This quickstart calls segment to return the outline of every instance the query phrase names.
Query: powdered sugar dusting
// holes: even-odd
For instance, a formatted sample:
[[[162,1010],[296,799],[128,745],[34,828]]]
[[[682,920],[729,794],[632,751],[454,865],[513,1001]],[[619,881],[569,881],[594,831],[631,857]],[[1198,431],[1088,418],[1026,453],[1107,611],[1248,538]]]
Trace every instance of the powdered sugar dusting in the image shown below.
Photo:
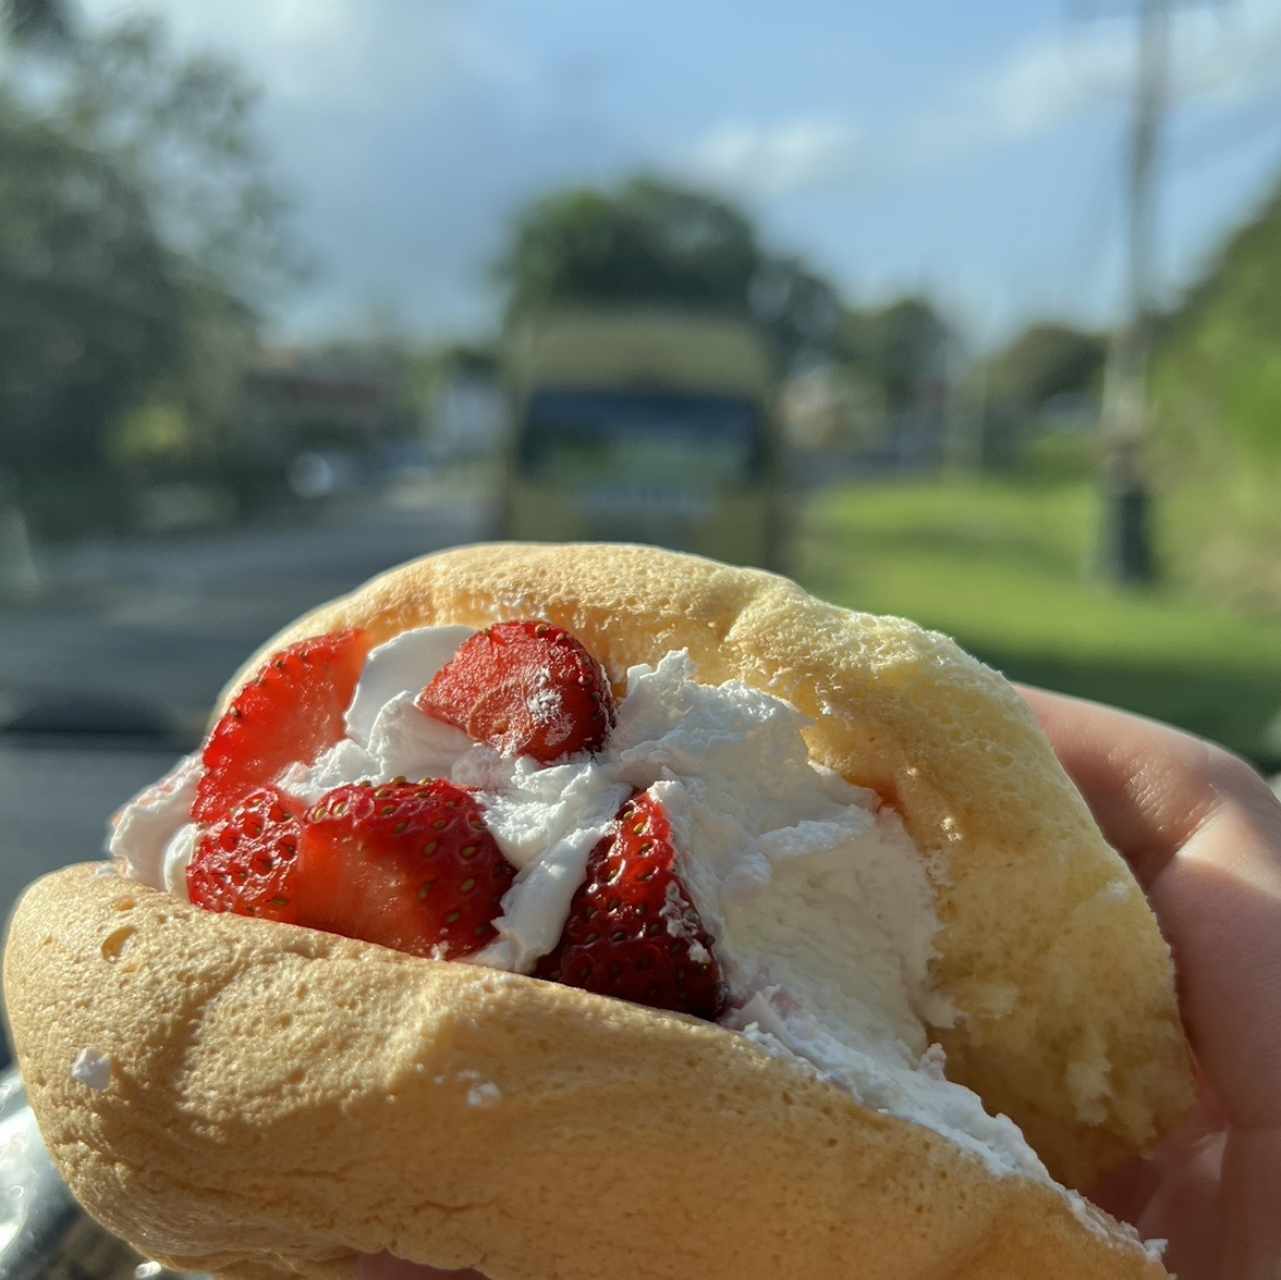
[[[564,715],[563,699],[560,691],[553,687],[547,672],[540,672],[533,691],[526,700],[526,708],[537,724],[544,726],[552,725]]]
[[[547,748],[552,751],[567,739],[575,727],[573,719],[566,711],[561,691],[554,687],[550,673],[540,669],[535,678],[534,687],[525,700],[525,706],[535,724],[542,729]],[[504,752],[514,751],[514,742],[504,741]]]
[[[96,1092],[104,1092],[111,1082],[112,1061],[110,1057],[100,1054],[97,1050],[87,1047],[81,1049],[72,1063],[70,1070],[71,1077]]]
[[[496,1106],[502,1099],[502,1091],[496,1083],[484,1079],[476,1069],[466,1068],[453,1073],[452,1082],[467,1084],[466,1105],[473,1108],[484,1109]],[[451,1077],[445,1074],[440,1074],[433,1077],[436,1085],[445,1085],[451,1081]]]
[[[502,1100],[502,1092],[496,1084],[490,1081],[485,1081],[474,1085],[468,1090],[467,1099],[467,1106],[475,1108],[486,1109],[497,1105]]]

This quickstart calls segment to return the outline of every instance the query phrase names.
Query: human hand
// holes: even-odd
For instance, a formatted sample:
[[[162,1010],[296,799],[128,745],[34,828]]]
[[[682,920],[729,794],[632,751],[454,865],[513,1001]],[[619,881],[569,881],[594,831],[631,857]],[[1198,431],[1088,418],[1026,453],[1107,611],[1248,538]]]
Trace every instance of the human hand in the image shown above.
[[[1163,725],[1101,706],[1033,689],[1022,690],[1108,840],[1126,858],[1147,894],[1174,951],[1183,1016],[1198,1062],[1199,1101],[1185,1128],[1165,1142],[1152,1158],[1121,1169],[1090,1197],[1148,1237],[1169,1240],[1166,1265],[1183,1280],[1281,1280],[1281,805],[1253,770],[1223,749]],[[384,1258],[366,1260],[359,1280],[484,1280],[476,1272],[441,1272]]]
[[[1281,805],[1255,771],[1220,747],[1162,725],[1098,705],[1033,689],[1022,691],[1108,840],[1126,859],[1147,894],[1174,954],[1182,1014],[1198,1065],[1199,1099],[1194,1115],[1148,1159],[1123,1168],[1092,1192],[1091,1198],[1150,1237],[1169,1240],[1166,1265],[1183,1280],[1281,1280]]]

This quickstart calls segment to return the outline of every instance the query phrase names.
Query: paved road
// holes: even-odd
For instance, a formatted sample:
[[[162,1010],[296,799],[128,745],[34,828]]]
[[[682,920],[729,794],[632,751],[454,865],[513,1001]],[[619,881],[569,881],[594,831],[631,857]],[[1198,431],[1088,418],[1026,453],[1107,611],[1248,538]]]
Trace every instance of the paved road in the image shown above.
[[[465,500],[449,506],[437,501],[428,506],[357,504],[304,527],[227,534],[197,540],[95,546],[50,563],[60,589],[26,605],[0,606],[0,725],[18,709],[46,720],[55,712],[88,720],[91,702],[108,698],[137,704],[139,715],[173,720],[181,732],[172,747],[139,738],[126,749],[108,736],[0,734],[0,911],[5,913],[23,884],[44,870],[94,854],[101,847],[104,822],[110,810],[166,767],[182,737],[193,738],[220,687],[250,650],[308,607],[342,593],[379,571],[424,551],[488,536],[489,512]],[[121,713],[108,702],[98,714],[117,722]]]

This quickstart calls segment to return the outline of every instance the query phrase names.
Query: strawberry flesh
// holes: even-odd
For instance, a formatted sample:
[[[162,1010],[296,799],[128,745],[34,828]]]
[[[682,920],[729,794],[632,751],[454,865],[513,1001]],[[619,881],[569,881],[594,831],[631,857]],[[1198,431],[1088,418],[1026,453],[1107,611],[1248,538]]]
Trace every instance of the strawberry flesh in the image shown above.
[[[501,912],[501,900],[516,874],[486,827],[480,807],[470,794],[443,779],[411,783],[401,780],[378,786],[363,784],[339,787],[327,793],[305,816],[296,876],[296,923],[379,944],[416,955],[442,959],[461,958],[486,945],[497,935],[492,922]]]
[[[660,802],[649,791],[631,798],[618,813],[616,832],[600,840],[589,857],[585,879],[573,898],[567,921],[556,948],[539,962],[535,976],[660,1009],[668,1009],[715,1021],[725,1007],[726,991],[713,950],[713,943],[674,868],[675,852],[669,819]]]
[[[437,959],[465,958],[497,937],[494,922],[516,874],[486,826],[480,806],[470,793],[443,779],[340,786],[308,810],[270,784],[294,762],[308,764],[344,736],[344,718],[371,643],[365,632],[353,630],[302,641],[274,655],[238,695],[207,740],[192,817],[204,826],[186,876],[191,901],[202,907],[310,927]],[[615,829],[594,847],[556,948],[537,963],[536,976],[612,997],[714,1020],[724,1011],[727,996],[713,942],[675,869],[676,853],[668,814],[651,792],[637,793],[618,811]],[[616,719],[612,692],[602,667],[572,634],[542,621],[499,623],[470,637],[415,700],[420,710],[510,754],[525,754],[544,764],[602,746]]]
[[[254,791],[240,801],[227,816],[201,832],[186,875],[190,901],[209,910],[261,917],[287,923],[297,922],[297,908],[294,896],[301,825],[301,805],[270,787]]]
[[[349,630],[300,641],[275,654],[239,693],[213,730],[202,751],[203,768],[191,814],[198,823],[214,823],[254,790],[272,783],[292,763],[309,764],[345,735],[344,714],[350,703],[372,640],[363,630]]]
[[[489,743],[507,754],[523,754],[545,764],[578,752],[599,750],[616,719],[612,691],[602,667],[580,642],[563,629],[544,622],[524,620],[500,623],[470,637],[420,694],[415,704],[429,715],[466,732],[473,739]]]

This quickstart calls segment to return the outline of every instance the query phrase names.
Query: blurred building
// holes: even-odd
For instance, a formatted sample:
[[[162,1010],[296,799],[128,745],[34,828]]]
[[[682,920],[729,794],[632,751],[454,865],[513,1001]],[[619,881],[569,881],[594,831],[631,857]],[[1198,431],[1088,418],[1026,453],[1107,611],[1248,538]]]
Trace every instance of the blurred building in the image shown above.
[[[788,379],[780,392],[780,415],[785,438],[790,447],[803,450],[829,450],[853,452],[883,446],[889,425],[885,396],[874,383],[854,370],[836,365],[823,365],[808,369]]]
[[[865,469],[921,469],[937,464],[942,458],[951,407],[947,383],[941,371],[925,370],[910,399],[892,404],[882,384],[862,370],[848,364],[827,364],[810,368],[789,378],[780,393],[780,415],[786,443],[800,456],[796,461],[804,472],[804,454],[827,460],[819,465],[832,466],[836,458]]]
[[[510,407],[497,354],[479,348],[458,346],[441,353],[432,381],[427,415],[431,454],[440,459],[491,458],[501,450],[509,427]]]
[[[372,344],[349,344],[308,347],[263,347],[242,378],[235,427],[235,449],[243,467],[283,477],[294,495],[305,498],[321,497],[369,483],[400,463],[407,448],[421,447],[422,422],[409,393],[406,360],[401,353]]]
[[[396,426],[399,391],[397,376],[390,369],[318,349],[276,347],[263,349],[244,377],[241,396],[241,422],[247,431],[257,433],[265,431],[285,437],[318,437],[309,443],[347,444],[359,448],[374,443]]]

